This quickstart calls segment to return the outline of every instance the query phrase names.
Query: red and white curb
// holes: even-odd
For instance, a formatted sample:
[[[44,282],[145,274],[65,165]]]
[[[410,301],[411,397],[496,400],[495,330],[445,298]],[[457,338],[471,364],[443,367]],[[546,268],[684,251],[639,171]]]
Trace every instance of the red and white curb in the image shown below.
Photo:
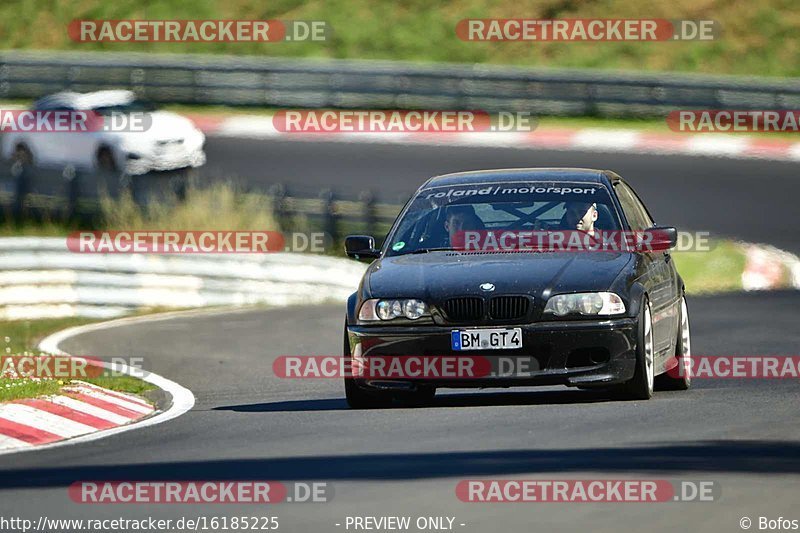
[[[83,382],[77,383],[63,388],[59,395],[17,400],[11,402],[0,404],[0,450],[12,450],[52,443],[124,425],[155,413],[155,408],[146,401],[136,396],[113,391]]]
[[[756,159],[800,161],[800,143],[789,140],[713,133],[691,134],[655,133],[637,130],[593,128],[575,129],[537,129],[531,132],[388,133],[289,133],[277,130],[273,125],[272,117],[267,115],[213,116],[189,114],[190,118],[208,135],[241,138],[266,139],[279,138],[283,140],[422,145],[444,145],[478,147],[502,147],[528,149],[571,150],[598,152],[620,152],[646,154],[668,154],[719,157],[741,159]]]
[[[150,373],[140,377],[141,370],[118,364],[103,363],[118,373],[134,375],[156,386],[169,395],[171,400],[164,410],[156,410],[144,400],[136,397],[82,383],[67,387],[64,394],[44,399],[22,400],[0,405],[0,454],[15,453],[85,443],[129,431],[152,426],[177,418],[191,409],[195,403],[195,398],[190,390],[158,374]],[[124,318],[65,329],[50,336],[41,341],[38,348],[41,352],[62,356],[71,356],[58,347],[67,339],[85,333],[146,322],[161,321],[181,316],[219,312],[214,310],[163,313],[156,315]],[[16,433],[2,429],[14,426]]]
[[[800,289],[800,258],[791,253],[769,245],[755,244],[747,244],[745,249],[746,259],[745,268],[742,274],[742,285],[745,291],[766,290],[773,290],[783,288],[789,288]]]

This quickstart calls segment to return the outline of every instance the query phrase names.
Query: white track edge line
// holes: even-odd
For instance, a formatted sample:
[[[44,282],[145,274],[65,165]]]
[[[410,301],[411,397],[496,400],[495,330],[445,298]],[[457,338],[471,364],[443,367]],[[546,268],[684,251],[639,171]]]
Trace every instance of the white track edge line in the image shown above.
[[[168,409],[138,421],[76,437],[46,444],[14,449],[0,449],[0,455],[36,451],[89,442],[132,430],[156,425],[174,419],[191,410],[195,403],[195,397],[190,390],[177,383],[157,374],[150,372],[141,379],[169,393],[172,397],[172,403]],[[72,356],[59,348],[60,344],[70,338],[80,334],[137,323],[166,320],[186,316],[227,312],[221,309],[209,309],[207,310],[196,310],[172,312],[135,317],[129,317],[68,328],[48,336],[39,343],[39,350],[56,355]],[[135,375],[130,367],[117,364],[113,368],[126,374]],[[110,364],[104,362],[104,367]]]

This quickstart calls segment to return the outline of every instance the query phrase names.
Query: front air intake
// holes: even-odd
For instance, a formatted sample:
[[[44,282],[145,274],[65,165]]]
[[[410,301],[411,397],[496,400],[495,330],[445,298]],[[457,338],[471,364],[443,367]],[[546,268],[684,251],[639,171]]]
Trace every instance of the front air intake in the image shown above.
[[[476,321],[481,320],[484,315],[484,303],[482,298],[476,297],[461,297],[457,298],[452,298],[445,301],[443,308],[448,319],[455,322]]]
[[[522,318],[527,315],[529,307],[529,299],[523,296],[499,296],[491,299],[490,304],[490,317],[495,320],[509,320]]]

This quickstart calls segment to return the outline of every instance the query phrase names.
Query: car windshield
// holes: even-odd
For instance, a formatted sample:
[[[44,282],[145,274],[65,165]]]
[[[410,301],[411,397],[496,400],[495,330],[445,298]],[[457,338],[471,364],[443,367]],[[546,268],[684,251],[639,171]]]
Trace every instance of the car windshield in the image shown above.
[[[538,182],[483,184],[435,188],[422,191],[414,198],[391,234],[386,254],[392,256],[429,251],[453,249],[454,231],[549,231],[582,230],[590,233],[596,230],[611,231],[620,229],[620,218],[607,190],[603,185],[594,183]]]
[[[128,114],[132,113],[151,112],[156,110],[156,107],[150,102],[139,100],[135,100],[133,101],[114,105],[104,106],[94,108],[94,111],[103,116],[109,116],[113,114]]]

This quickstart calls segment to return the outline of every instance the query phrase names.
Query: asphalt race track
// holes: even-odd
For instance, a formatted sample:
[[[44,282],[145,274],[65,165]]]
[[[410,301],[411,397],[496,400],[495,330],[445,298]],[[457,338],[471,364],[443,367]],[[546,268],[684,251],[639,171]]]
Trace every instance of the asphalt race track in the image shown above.
[[[284,380],[273,377],[272,362],[278,355],[340,354],[343,308],[333,306],[244,311],[144,323],[95,332],[70,339],[61,347],[71,353],[145,357],[146,367],[191,389],[198,399],[194,410],[168,423],[77,446],[0,457],[0,505],[8,516],[79,518],[278,515],[282,531],[317,533],[343,530],[346,516],[455,516],[455,530],[468,532],[591,531],[740,531],[740,517],[751,517],[757,530],[759,516],[800,518],[797,504],[800,475],[800,391],[796,380],[699,380],[689,392],[660,392],[649,402],[610,402],[602,393],[561,388],[505,391],[444,392],[430,408],[347,411],[339,380]],[[683,157],[463,148],[439,148],[211,139],[205,176],[247,176],[257,186],[282,181],[297,191],[334,187],[344,195],[370,188],[389,200],[410,192],[431,173],[503,166],[584,166],[614,169],[634,183],[659,222],[774,244],[798,252],[800,237],[796,229],[797,168],[796,164]],[[66,487],[74,481],[131,479],[328,481],[335,487],[332,503],[281,504],[277,506],[78,505],[69,500]],[[695,355],[795,355],[800,341],[800,295],[796,291],[689,298]],[[719,484],[718,502],[639,504],[602,503],[542,504],[461,503],[455,496],[456,482],[469,478],[628,479],[709,480]]]
[[[209,163],[199,171],[205,179],[232,179],[254,187],[266,188],[273,183],[285,183],[290,193],[314,196],[323,188],[330,188],[343,197],[356,198],[361,191],[369,189],[381,200],[403,204],[419,185],[432,175],[475,169],[556,166],[610,169],[619,173],[635,187],[659,223],[757,242],[766,242],[796,253],[800,253],[800,232],[792,230],[800,185],[798,163],[681,156],[466,147],[393,145],[216,138],[209,138],[206,147]]]

